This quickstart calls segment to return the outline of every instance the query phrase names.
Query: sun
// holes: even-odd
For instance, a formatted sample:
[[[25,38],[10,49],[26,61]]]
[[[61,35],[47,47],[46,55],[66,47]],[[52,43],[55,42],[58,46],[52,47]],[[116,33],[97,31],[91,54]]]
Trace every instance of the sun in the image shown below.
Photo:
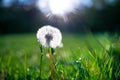
[[[63,14],[68,13],[74,10],[73,4],[72,6],[73,1],[67,0],[49,0],[49,6],[52,13],[56,15],[65,15]]]
[[[61,17],[66,17],[66,15],[70,13],[74,13],[77,8],[79,7],[80,1],[81,0],[38,0],[37,5],[40,10],[48,17],[55,16],[53,15]]]

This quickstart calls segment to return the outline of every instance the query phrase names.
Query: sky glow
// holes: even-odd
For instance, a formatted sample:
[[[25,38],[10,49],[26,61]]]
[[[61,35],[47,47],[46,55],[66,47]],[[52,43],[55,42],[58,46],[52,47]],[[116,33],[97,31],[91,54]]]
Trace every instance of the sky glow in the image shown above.
[[[74,11],[75,5],[76,3],[77,5],[76,1],[78,0],[75,1],[73,0],[49,0],[49,4],[50,10],[52,13],[52,14],[59,15],[63,15],[67,13],[69,13],[73,11]]]
[[[75,11],[78,7],[80,2],[80,0],[38,0],[37,7],[41,9],[40,10],[48,16],[51,14],[54,15],[59,16],[63,16],[70,13]]]

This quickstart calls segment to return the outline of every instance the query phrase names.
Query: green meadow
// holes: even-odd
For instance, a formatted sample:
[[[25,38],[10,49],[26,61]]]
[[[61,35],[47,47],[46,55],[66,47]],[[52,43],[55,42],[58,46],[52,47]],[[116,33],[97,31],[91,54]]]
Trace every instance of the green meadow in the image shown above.
[[[63,36],[63,47],[61,48],[56,48],[54,54],[53,59],[55,67],[54,78],[54,80],[119,80],[120,78],[120,59],[119,61],[120,55],[120,38],[118,34],[112,34],[106,33],[98,34],[100,33],[88,34],[75,34],[69,33],[71,34],[62,34]],[[0,80],[51,80],[51,76],[50,61],[47,51],[47,49],[44,49],[44,53],[41,53],[40,46],[41,45],[37,42],[36,35],[37,34],[14,34],[10,35],[0,35]],[[41,55],[42,57],[42,62],[41,59]],[[41,67],[41,71],[40,73],[40,69]]]

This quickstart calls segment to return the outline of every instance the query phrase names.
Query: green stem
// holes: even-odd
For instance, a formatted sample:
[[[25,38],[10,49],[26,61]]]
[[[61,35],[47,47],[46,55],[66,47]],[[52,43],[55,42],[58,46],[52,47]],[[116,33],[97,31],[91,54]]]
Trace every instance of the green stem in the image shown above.
[[[43,48],[40,44],[40,52],[41,50],[40,59],[40,69],[39,67],[40,71],[40,79],[41,77],[42,68],[42,64],[43,52]]]
[[[41,55],[40,62],[40,77],[41,79],[41,75],[42,65],[42,59],[43,55]]]
[[[51,76],[52,80],[54,80],[54,69],[53,58],[51,48],[49,48],[49,52],[50,60],[51,72]]]

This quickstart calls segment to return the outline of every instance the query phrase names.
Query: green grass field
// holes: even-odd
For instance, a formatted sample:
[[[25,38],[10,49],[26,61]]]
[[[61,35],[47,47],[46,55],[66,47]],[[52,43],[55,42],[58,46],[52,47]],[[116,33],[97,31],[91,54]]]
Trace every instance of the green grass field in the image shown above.
[[[120,59],[119,61],[120,55],[120,40],[119,35],[111,35],[107,33],[103,34],[96,34],[92,35],[92,34],[87,35],[77,34],[63,34],[63,40],[62,40],[64,47],[55,49],[55,55],[53,56],[55,67],[55,75],[54,79],[57,80],[119,80],[120,78]],[[48,57],[47,56],[47,50],[45,49],[43,54],[42,65],[40,65],[41,56],[41,52],[39,47],[39,43],[37,42],[36,35],[34,34],[17,34],[15,35],[1,35],[0,38],[0,80],[49,80],[51,76],[50,61]],[[40,77],[40,67],[42,68],[41,75]]]

